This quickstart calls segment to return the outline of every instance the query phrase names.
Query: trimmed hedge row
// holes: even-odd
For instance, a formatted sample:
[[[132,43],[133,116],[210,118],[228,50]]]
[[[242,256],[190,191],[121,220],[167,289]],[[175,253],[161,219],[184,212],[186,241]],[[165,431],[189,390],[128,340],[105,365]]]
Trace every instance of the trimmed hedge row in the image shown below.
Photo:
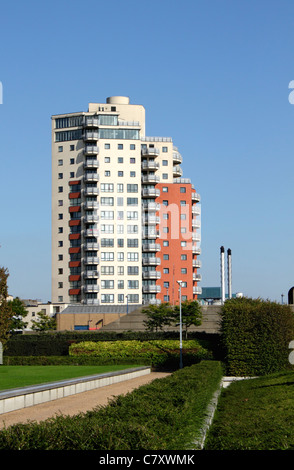
[[[259,299],[244,298],[228,299],[221,308],[221,342],[224,352],[224,356],[228,375],[250,376],[263,375],[290,368],[288,357],[289,355],[289,342],[294,339],[294,315],[289,306]]]
[[[58,416],[39,423],[34,422],[14,425],[0,431],[0,450],[148,450],[181,450],[197,448],[194,443],[196,438],[201,438],[201,429],[205,421],[207,407],[214,393],[219,387],[223,373],[220,362],[210,361],[204,361],[198,364],[181,369],[165,378],[155,380],[151,383],[143,386],[124,396],[115,397],[106,407],[98,407],[86,413],[81,413],[75,416]]]

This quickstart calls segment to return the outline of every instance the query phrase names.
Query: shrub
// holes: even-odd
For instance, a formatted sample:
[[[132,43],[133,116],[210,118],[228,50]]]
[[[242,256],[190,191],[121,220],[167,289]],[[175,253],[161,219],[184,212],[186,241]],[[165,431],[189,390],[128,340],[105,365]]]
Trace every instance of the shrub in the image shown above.
[[[290,366],[288,358],[289,352],[289,342],[294,339],[294,316],[289,306],[259,299],[244,298],[228,299],[221,308],[221,342],[224,352],[228,375],[247,376],[262,375],[289,368]]]

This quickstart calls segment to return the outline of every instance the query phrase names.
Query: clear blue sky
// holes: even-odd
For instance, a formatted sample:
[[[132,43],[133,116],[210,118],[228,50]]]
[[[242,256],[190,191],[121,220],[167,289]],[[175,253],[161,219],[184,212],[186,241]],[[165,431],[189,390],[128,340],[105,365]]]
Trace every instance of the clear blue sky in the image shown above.
[[[221,245],[232,250],[233,289],[251,297],[260,297],[280,301],[294,283],[294,225],[293,210],[294,188],[294,106],[289,103],[289,82],[294,79],[294,0],[142,0],[106,1],[92,0],[77,1],[53,0],[49,2],[15,0],[1,5],[0,49],[1,53],[0,78],[3,88],[3,102],[0,107],[1,202],[0,265],[9,268],[9,291],[11,295],[48,301],[51,297],[51,114],[86,110],[89,102],[104,102],[109,95],[127,95],[132,103],[145,105],[147,125],[146,134],[150,136],[170,136],[182,154],[184,176],[190,177],[201,197],[202,218],[202,286],[220,286],[219,250]]]

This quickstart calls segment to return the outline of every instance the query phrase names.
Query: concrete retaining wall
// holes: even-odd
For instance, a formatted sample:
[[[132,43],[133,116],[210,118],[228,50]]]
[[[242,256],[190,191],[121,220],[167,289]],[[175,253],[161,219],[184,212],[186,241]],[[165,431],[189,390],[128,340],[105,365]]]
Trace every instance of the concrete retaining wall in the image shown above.
[[[126,369],[122,371],[89,376],[61,381],[40,385],[30,386],[11,390],[7,390],[0,392],[0,414],[2,414],[54,400],[98,388],[134,378],[151,373],[151,367],[140,367],[136,368]]]

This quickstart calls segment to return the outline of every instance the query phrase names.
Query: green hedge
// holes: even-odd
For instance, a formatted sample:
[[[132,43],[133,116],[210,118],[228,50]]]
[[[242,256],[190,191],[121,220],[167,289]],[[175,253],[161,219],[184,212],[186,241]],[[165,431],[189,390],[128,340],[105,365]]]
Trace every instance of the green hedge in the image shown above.
[[[179,340],[162,340],[140,341],[132,340],[128,341],[81,342],[70,346],[69,351],[69,356],[94,356],[105,360],[110,359],[119,361],[123,359],[127,361],[131,358],[139,360],[148,361],[153,367],[160,366],[169,364],[170,366],[176,362],[178,367],[180,354],[179,347]],[[201,346],[197,340],[184,340],[182,343],[182,353],[187,365],[198,362],[204,359],[212,359],[212,353]]]
[[[224,352],[224,356],[228,375],[241,376],[251,376],[267,374],[289,368],[290,366],[288,358],[289,354],[289,342],[294,339],[294,315],[289,306],[259,299],[244,298],[228,299],[221,308],[221,342]]]
[[[44,421],[40,423],[32,422],[14,425],[0,431],[0,450],[148,450],[178,450],[193,449],[195,439],[201,435],[201,429],[205,420],[207,407],[214,393],[219,387],[223,372],[220,362],[210,361],[204,361],[196,365],[184,368],[164,378],[155,380],[151,383],[143,386],[124,396],[115,397],[106,407],[98,407],[86,413],[81,413],[73,417],[61,415]]]

